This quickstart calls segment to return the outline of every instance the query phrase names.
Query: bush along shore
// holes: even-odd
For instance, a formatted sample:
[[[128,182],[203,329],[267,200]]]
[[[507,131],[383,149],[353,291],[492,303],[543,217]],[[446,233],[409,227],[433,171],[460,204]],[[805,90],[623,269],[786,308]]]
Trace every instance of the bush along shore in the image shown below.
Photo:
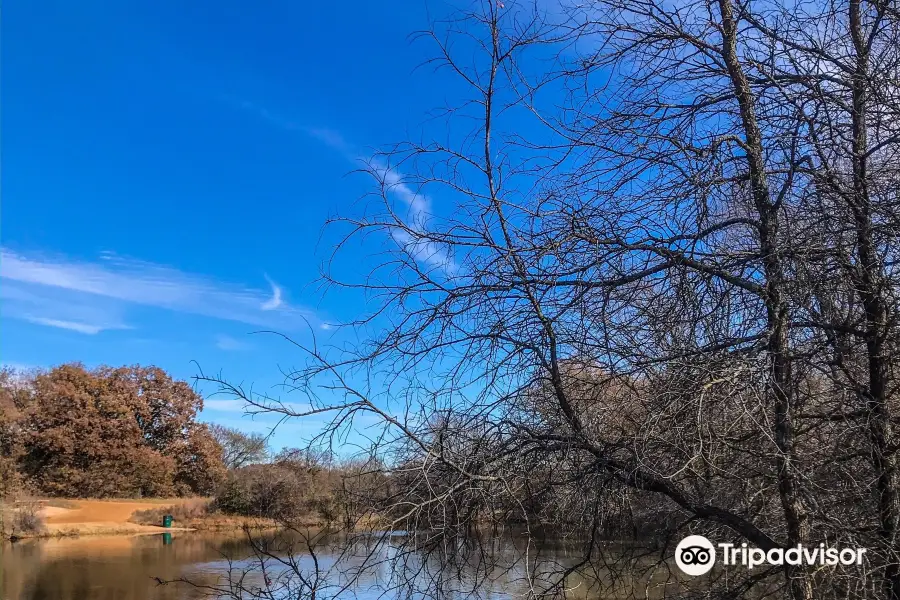
[[[13,541],[30,538],[60,537],[94,535],[127,535],[150,534],[172,531],[235,531],[247,529],[270,529],[282,527],[288,522],[293,527],[328,528],[331,524],[327,516],[319,513],[283,513],[279,516],[268,516],[261,514],[241,514],[223,511],[214,498],[176,498],[145,500],[111,499],[98,500],[86,499],[46,499],[31,498],[0,504],[0,538]]]
[[[46,371],[0,368],[0,535],[7,539],[65,535],[150,533],[163,528],[163,517],[172,516],[171,529],[225,530],[249,527],[274,527],[284,523],[318,526],[339,522],[346,527],[363,518],[372,519],[362,507],[371,506],[377,490],[388,489],[377,466],[364,461],[338,461],[331,455],[306,449],[284,449],[274,454],[269,451],[265,436],[197,421],[204,400],[185,382],[176,380],[157,367],[100,367],[90,370],[79,364],[65,364]]]

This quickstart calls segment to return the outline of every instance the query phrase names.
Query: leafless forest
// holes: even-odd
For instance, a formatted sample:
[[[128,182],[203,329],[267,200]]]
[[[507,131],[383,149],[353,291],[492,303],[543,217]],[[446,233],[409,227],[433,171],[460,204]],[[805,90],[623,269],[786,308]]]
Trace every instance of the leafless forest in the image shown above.
[[[351,425],[364,432],[369,442],[355,451],[382,484],[359,499],[367,509],[390,517],[392,530],[413,531],[390,557],[398,581],[439,597],[458,563],[475,564],[487,578],[495,567],[490,549],[497,533],[516,530],[517,569],[535,597],[573,594],[574,581],[598,581],[579,592],[597,598],[630,581],[629,597],[900,598],[900,479],[897,472],[898,368],[900,53],[900,11],[892,0],[790,2],[727,0],[602,0],[582,5],[534,4],[480,1],[416,36],[435,56],[423,69],[450,69],[459,82],[422,131],[374,156],[365,166],[376,192],[326,226],[344,236],[322,270],[327,293],[364,290],[372,311],[353,324],[362,341],[354,345],[299,344],[302,364],[287,376],[295,396],[313,403],[308,413],[219,381],[258,410],[333,420],[316,444],[339,446]],[[764,548],[825,544],[869,548],[862,567],[730,569],[688,582],[667,565],[676,541],[690,533]],[[342,275],[343,247],[363,241],[381,250],[379,267],[362,277]],[[548,566],[540,561],[540,539],[548,534],[570,540],[572,561]],[[610,540],[637,540],[630,551],[608,552]],[[316,581],[297,568],[304,593],[317,594]],[[425,557],[435,557],[441,568],[423,577]]]

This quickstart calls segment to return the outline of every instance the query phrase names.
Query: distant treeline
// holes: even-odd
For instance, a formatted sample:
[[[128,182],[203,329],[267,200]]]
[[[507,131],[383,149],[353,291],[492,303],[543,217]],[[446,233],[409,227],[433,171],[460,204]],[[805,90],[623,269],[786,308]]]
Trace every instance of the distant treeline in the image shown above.
[[[127,497],[211,494],[226,475],[222,448],[208,427],[195,419],[203,404],[202,399],[186,382],[173,380],[164,370],[154,367],[101,367],[90,370],[79,364],[66,364],[44,371],[22,372],[6,369],[0,371],[0,496],[23,490],[49,496],[80,497]]]
[[[375,508],[375,501],[390,489],[378,465],[368,461],[345,461],[308,449],[286,448],[274,455],[269,452],[266,437],[219,425],[201,423],[196,420],[204,402],[188,383],[176,380],[157,367],[100,367],[90,370],[79,364],[66,364],[47,370],[23,371],[0,369],[0,498],[24,494],[63,497],[158,497],[198,495],[215,497],[209,508],[220,513],[288,520],[303,516],[350,526]]]

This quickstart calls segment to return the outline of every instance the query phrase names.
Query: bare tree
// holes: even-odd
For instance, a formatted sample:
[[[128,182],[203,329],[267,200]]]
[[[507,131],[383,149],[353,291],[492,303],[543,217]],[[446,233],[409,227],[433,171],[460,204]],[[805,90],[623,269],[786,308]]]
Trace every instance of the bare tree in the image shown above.
[[[223,456],[223,461],[228,469],[236,469],[251,464],[264,462],[268,456],[268,441],[266,436],[258,433],[246,433],[239,430],[218,424],[208,426],[212,435],[222,448]]]
[[[375,310],[351,325],[369,333],[368,342],[348,348],[302,347],[309,362],[289,375],[289,385],[314,406],[306,413],[219,382],[255,407],[293,417],[331,414],[331,427],[316,442],[334,442],[364,417],[381,423],[364,454],[378,459],[380,475],[395,483],[376,506],[392,528],[415,531],[393,556],[398,569],[414,557],[439,556],[441,565],[471,564],[470,541],[514,524],[527,532],[516,562],[532,595],[561,594],[579,576],[614,587],[630,574],[629,594],[681,597],[900,597],[900,503],[896,467],[897,278],[898,12],[891,2],[856,0],[813,3],[604,0],[553,9],[484,1],[421,34],[437,48],[433,65],[454,75],[465,93],[441,115],[450,124],[445,135],[402,143],[372,158],[365,168],[378,184],[372,201],[331,224],[353,238],[384,241],[384,261],[363,281],[343,281],[324,273],[328,285],[364,290]],[[673,540],[688,531],[771,549],[823,543],[870,548],[868,564],[815,571],[793,566],[710,577],[703,585],[683,581],[665,569]],[[541,530],[578,539],[578,555],[558,564],[538,560]],[[652,530],[644,550],[610,555],[603,539]],[[476,572],[486,577],[502,564],[478,545]],[[432,209],[437,199],[453,208]]]

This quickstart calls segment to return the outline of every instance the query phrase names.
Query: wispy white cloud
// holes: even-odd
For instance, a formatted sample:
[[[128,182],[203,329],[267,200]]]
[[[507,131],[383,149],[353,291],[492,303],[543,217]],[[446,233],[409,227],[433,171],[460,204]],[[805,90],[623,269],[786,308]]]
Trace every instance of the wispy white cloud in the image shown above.
[[[391,231],[391,238],[410,255],[420,262],[442,270],[449,274],[455,273],[458,267],[454,261],[448,255],[446,251],[437,244],[424,238],[417,237],[402,229],[395,229]]]
[[[40,255],[27,255],[3,248],[0,252],[0,277],[4,280],[0,290],[5,315],[46,325],[65,328],[84,333],[97,333],[104,330],[127,328],[121,316],[129,304],[148,306],[258,326],[290,329],[302,325],[306,320],[316,321],[313,311],[289,304],[285,299],[283,289],[270,282],[271,291],[227,283],[200,275],[186,273],[172,267],[105,254],[98,261],[92,262]]]
[[[424,239],[429,218],[434,214],[431,200],[428,196],[410,185],[402,173],[381,163],[375,158],[360,155],[346,140],[341,134],[330,129],[316,128],[305,130],[312,136],[343,155],[345,159],[354,164],[369,169],[383,186],[389,195],[399,200],[407,208],[404,220],[411,230],[421,235],[416,235],[401,229],[393,229],[390,237],[418,261],[442,270],[449,274],[456,272],[458,266],[449,254],[446,249],[431,241]]]
[[[405,182],[402,174],[393,169],[375,164],[369,164],[376,175],[384,184],[388,192],[400,200],[407,208],[407,221],[414,228],[424,230],[428,218],[433,214],[431,200],[425,195],[412,189],[409,184]]]
[[[346,155],[350,156],[354,154],[353,148],[340,133],[328,128],[307,128],[305,131],[310,135],[333,149],[338,151]]]
[[[336,131],[326,128],[305,128],[305,132],[314,138],[342,154],[345,159],[357,166],[369,169],[393,196],[400,200],[408,209],[407,221],[417,227],[424,227],[426,221],[432,214],[432,203],[428,196],[412,188],[401,173],[384,165],[378,160],[363,154],[345,139],[343,135]]]
[[[7,317],[15,318],[37,324],[74,331],[84,334],[93,335],[108,330],[129,329],[123,318],[120,303],[111,299],[77,291],[70,291],[4,278],[0,286],[0,313]],[[0,276],[7,265],[4,258],[0,265]]]
[[[283,306],[284,302],[282,296],[282,288],[266,276],[266,279],[269,283],[272,289],[272,297],[261,305],[261,309],[267,311],[275,310]]]
[[[282,129],[293,131],[307,131],[307,129],[294,121],[287,119],[255,104],[248,101],[240,101],[235,104],[242,109],[257,114],[258,116]]]
[[[433,242],[423,239],[427,229],[427,221],[433,213],[431,201],[428,196],[413,188],[399,171],[379,163],[376,159],[361,152],[340,133],[332,129],[320,127],[308,127],[248,101],[236,103],[241,109],[254,113],[266,121],[282,129],[289,131],[303,132],[338,152],[347,160],[355,166],[367,169],[383,184],[388,194],[403,203],[407,209],[404,220],[412,231],[423,235],[411,234],[407,231],[397,230],[391,233],[391,238],[419,262],[430,265],[450,275],[458,270],[458,266],[446,249]]]
[[[320,419],[311,419],[280,420],[273,418],[262,418],[258,415],[252,417],[213,413],[206,414],[204,409],[203,419],[205,422],[214,423],[237,429],[247,433],[260,433],[264,435],[272,435],[269,441],[271,448],[276,452],[285,447],[300,447],[309,439],[318,434],[324,429],[326,422]]]
[[[94,335],[104,330],[104,326],[49,318],[27,316],[23,318],[30,322],[47,326],[69,330],[90,335]]]
[[[245,404],[243,401],[237,400],[228,400],[206,399],[204,402],[204,411],[209,410],[223,412],[238,412],[243,413]]]
[[[413,188],[399,171],[382,164],[375,158],[361,154],[342,134],[329,128],[313,127],[304,127],[291,120],[276,115],[265,109],[245,101],[240,107],[258,113],[262,118],[279,127],[292,131],[302,131],[341,154],[348,162],[371,171],[389,194],[406,206],[405,221],[412,231],[423,234],[421,237],[399,229],[395,230],[391,233],[391,238],[418,261],[452,274],[457,271],[458,266],[445,249],[433,242],[423,239],[427,229],[427,221],[433,214],[432,202],[427,195]]]
[[[403,175],[393,169],[376,165],[373,168],[374,173],[383,184],[387,192],[405,204],[407,208],[407,214],[405,221],[410,231],[398,228],[391,229],[391,238],[417,261],[431,266],[451,275],[458,271],[458,266],[445,247],[428,239],[428,219],[433,214],[431,200],[424,194],[412,189],[404,180]]]

